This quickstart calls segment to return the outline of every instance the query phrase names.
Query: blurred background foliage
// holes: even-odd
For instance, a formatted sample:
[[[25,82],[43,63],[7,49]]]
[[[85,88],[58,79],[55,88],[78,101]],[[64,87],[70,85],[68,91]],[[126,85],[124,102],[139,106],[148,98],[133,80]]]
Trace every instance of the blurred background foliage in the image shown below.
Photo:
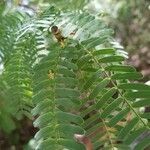
[[[91,12],[90,13],[102,18],[110,27],[114,29],[114,38],[118,41],[124,46],[125,50],[129,52],[129,58],[126,63],[130,64],[136,67],[138,71],[142,72],[144,76],[144,82],[150,80],[150,33],[149,35],[150,27],[150,22],[149,24],[150,16],[150,0],[89,0],[0,0],[0,24],[4,25],[0,30],[7,30],[6,26],[13,28],[15,28],[15,26],[8,23],[2,18],[9,14],[15,14],[22,20],[28,19],[37,15],[45,8],[49,6],[53,5],[61,10],[81,11],[80,10]],[[33,140],[30,140],[33,136],[37,129],[33,129],[32,122],[26,119],[22,120],[21,124],[14,120],[10,116],[9,109],[5,109],[7,105],[7,97],[2,96],[7,94],[1,92],[1,86],[0,87],[0,121],[6,122],[7,128],[8,130],[5,131],[6,127],[1,126],[0,122],[0,128],[4,130],[0,134],[0,149],[4,149],[4,147],[10,147],[7,149],[22,149],[22,145],[26,149],[33,149],[29,148],[28,144],[34,147],[33,144],[35,144]],[[2,70],[2,65],[0,63],[0,70]],[[1,38],[5,37],[5,35],[1,35]],[[16,20],[16,26],[19,23]],[[3,80],[0,77],[0,82]],[[7,116],[1,115],[2,113]],[[13,36],[13,33],[10,34]],[[9,45],[11,46],[11,42]],[[0,83],[1,85],[4,83]]]

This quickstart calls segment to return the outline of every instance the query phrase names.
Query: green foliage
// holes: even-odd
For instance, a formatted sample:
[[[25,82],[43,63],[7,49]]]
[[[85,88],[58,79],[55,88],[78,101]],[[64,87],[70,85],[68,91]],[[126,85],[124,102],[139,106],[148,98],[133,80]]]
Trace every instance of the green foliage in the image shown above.
[[[150,87],[142,84],[131,82],[129,80],[141,79],[142,75],[136,71],[133,67],[124,65],[123,62],[126,58],[124,52],[114,47],[112,36],[113,31],[106,26],[103,21],[85,12],[59,12],[54,6],[45,11],[35,18],[18,27],[19,30],[13,39],[12,45],[12,50],[8,62],[4,65],[4,69],[1,76],[5,84],[1,87],[5,89],[4,92],[8,95],[7,99],[13,108],[9,113],[20,119],[23,114],[29,117],[32,113],[34,120],[33,125],[40,130],[35,134],[35,138],[38,144],[35,149],[45,150],[50,149],[57,150],[65,148],[70,150],[85,149],[83,145],[75,141],[74,134],[84,134],[90,137],[95,149],[132,149],[144,149],[148,144],[149,138],[145,138],[138,143],[133,144],[142,133],[147,132],[149,128],[148,124],[149,114],[140,112],[139,108],[145,106],[150,105],[148,101],[150,97],[149,91]],[[68,37],[64,43],[65,47],[61,47],[60,43],[56,42],[48,28],[54,25],[56,25],[61,29],[63,36]],[[2,52],[5,57],[9,56],[8,49],[1,45],[6,53]],[[69,34],[74,32],[74,35]]]

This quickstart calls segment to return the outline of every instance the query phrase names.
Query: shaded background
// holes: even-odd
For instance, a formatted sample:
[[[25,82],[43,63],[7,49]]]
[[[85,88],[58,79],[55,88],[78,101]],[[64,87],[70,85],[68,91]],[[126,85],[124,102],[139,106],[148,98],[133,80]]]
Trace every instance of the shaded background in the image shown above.
[[[139,71],[144,75],[144,79],[140,82],[145,82],[150,80],[150,22],[149,24],[150,16],[150,1],[148,0],[89,0],[0,0],[0,8],[4,9],[4,13],[15,11],[19,11],[22,13],[27,13],[31,17],[41,12],[45,8],[50,5],[54,5],[60,9],[65,10],[77,10],[82,9],[102,18],[110,27],[114,29],[114,37],[117,41],[121,43],[121,44],[129,54],[129,58],[126,63],[134,66]],[[21,123],[16,120],[12,120],[16,123],[14,124],[7,124],[8,128],[10,128],[10,131],[0,131],[0,149],[5,150],[22,150],[20,149],[32,150],[35,144],[33,139],[32,139],[36,131],[36,129],[32,127],[32,122],[26,118],[24,118]],[[68,5],[65,4],[68,3]]]

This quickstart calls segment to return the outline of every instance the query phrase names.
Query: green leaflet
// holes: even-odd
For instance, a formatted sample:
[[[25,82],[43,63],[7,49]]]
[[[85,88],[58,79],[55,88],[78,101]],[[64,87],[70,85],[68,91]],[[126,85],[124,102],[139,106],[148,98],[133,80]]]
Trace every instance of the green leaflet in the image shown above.
[[[54,114],[51,113],[53,112],[49,112],[44,114],[43,114],[38,117],[34,122],[34,124],[33,122],[34,127],[42,127],[48,124],[52,121],[53,118],[54,120]]]
[[[56,125],[56,128],[53,124],[53,126],[47,126],[43,128],[42,128],[36,133],[34,137],[37,139],[35,140],[40,140],[41,138],[46,139],[51,135],[55,134],[53,133],[55,128],[56,130],[58,128]]]
[[[81,127],[76,125],[73,125],[69,124],[71,125],[65,124],[61,124],[60,126],[60,130],[63,134],[63,137],[69,138],[73,138],[74,136],[74,134],[84,134],[85,132]]]
[[[89,99],[93,99],[97,97],[100,91],[107,86],[110,81],[110,80],[106,78],[107,79],[102,80],[93,90],[89,96]]]
[[[147,91],[150,91],[150,86],[144,84],[138,83],[122,83],[124,84],[119,84],[118,87],[119,89],[130,90],[140,90],[145,91],[143,90]]]
[[[106,67],[105,66],[105,70],[111,71],[122,72],[135,72],[136,71],[134,67],[125,65],[111,65]]]
[[[56,114],[56,116],[59,121],[65,123],[63,122],[69,123],[73,122],[74,123],[81,125],[83,124],[83,120],[80,116],[69,113],[58,111]]]
[[[92,53],[94,56],[101,55],[110,54],[114,54],[116,50],[112,48],[104,48],[102,49],[96,50]]]
[[[55,103],[59,106],[63,106],[65,108],[70,110],[79,108],[80,104],[81,104],[80,100],[76,99],[72,98],[74,99],[68,98],[57,98],[56,100],[55,98]]]
[[[62,60],[61,65],[66,67],[69,68],[67,69],[78,70],[78,66],[75,64],[68,61],[63,61]]]
[[[150,92],[148,91],[142,91],[134,92],[130,91],[132,92],[127,92],[123,95],[127,98],[131,99],[134,98],[132,99],[141,98],[150,98]]]
[[[109,63],[116,62],[120,62],[125,60],[125,58],[121,56],[106,56],[108,57],[104,57],[98,60],[100,64],[101,63]]]
[[[134,72],[132,73],[117,73],[111,76],[113,77],[110,78],[118,80],[125,79],[133,80],[140,79],[143,77],[141,73]]]
[[[82,45],[86,45],[91,43],[92,42],[97,40],[99,38],[97,37],[92,37],[94,38],[90,38],[81,42]],[[93,48],[93,47],[92,46],[92,48]]]
[[[62,137],[69,138],[73,138],[74,134],[84,134],[84,130],[80,127],[75,125],[67,124],[59,124],[55,126],[53,125],[47,126],[43,128],[39,131],[36,133],[35,137],[38,141],[39,140],[42,138],[46,139],[51,135],[52,137],[55,133],[53,132],[56,132],[56,130],[58,130],[61,136]]]
[[[61,74],[62,74],[67,77],[73,77],[73,79],[76,75],[72,72],[74,71],[68,70],[68,69],[64,67],[60,67],[58,70],[58,73]]]
[[[87,49],[90,49],[96,46],[99,45],[103,43],[107,40],[108,37],[107,36],[103,36],[103,37],[95,38],[95,39],[93,38],[91,42],[90,41],[91,39],[89,41],[84,42],[84,45],[86,45],[85,47],[86,47]],[[87,45],[86,45],[86,42],[87,42]],[[83,43],[82,44],[83,44]]]
[[[138,101],[137,101],[132,104],[132,105],[134,108],[139,107],[150,106],[150,100],[148,99],[143,99]]]

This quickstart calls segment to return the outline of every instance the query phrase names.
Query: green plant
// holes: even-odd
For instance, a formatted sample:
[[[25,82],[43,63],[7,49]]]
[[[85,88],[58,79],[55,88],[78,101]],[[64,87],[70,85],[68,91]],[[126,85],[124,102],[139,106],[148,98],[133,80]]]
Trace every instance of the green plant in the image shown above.
[[[103,21],[94,16],[86,12],[59,11],[55,7],[51,7],[34,18],[24,23],[18,27],[19,31],[14,36],[12,50],[9,59],[3,61],[4,69],[1,76],[2,80],[2,89],[7,95],[6,99],[11,105],[12,109],[9,113],[20,120],[23,114],[31,118],[31,112],[35,119],[33,125],[39,129],[35,136],[37,143],[36,149],[45,150],[60,150],[66,148],[70,150],[85,149],[83,145],[78,143],[74,140],[74,134],[84,134],[90,137],[95,149],[130,149],[141,150],[148,146],[150,138],[147,136],[137,143],[137,138],[142,134],[149,131],[149,125],[147,119],[149,119],[149,113],[141,113],[138,108],[150,105],[149,99],[150,95],[149,91],[150,87],[146,85],[132,82],[135,80],[141,79],[142,75],[136,71],[133,67],[124,65],[123,61],[126,59],[127,55],[117,43],[113,41],[112,35],[113,31],[106,26]],[[52,33],[48,29],[56,24],[62,31],[63,36],[67,37],[65,43],[65,47],[62,48],[60,44],[54,40]],[[9,51],[1,45],[7,53]]]

